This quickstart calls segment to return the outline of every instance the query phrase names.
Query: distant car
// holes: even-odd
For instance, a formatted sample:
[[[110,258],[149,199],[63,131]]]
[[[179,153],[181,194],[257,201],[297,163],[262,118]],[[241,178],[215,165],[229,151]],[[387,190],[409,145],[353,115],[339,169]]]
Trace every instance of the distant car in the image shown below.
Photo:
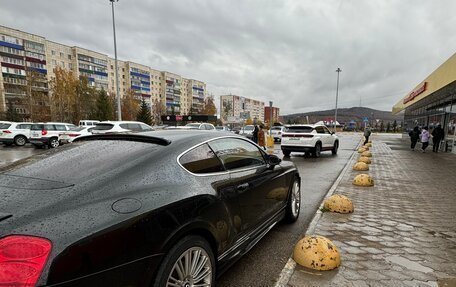
[[[243,127],[242,127],[239,133],[239,134],[244,136],[250,139],[254,138],[253,137],[253,133],[255,126],[253,125],[247,125]]]
[[[44,123],[36,123],[32,124],[31,129],[30,137],[29,141],[36,147],[44,147],[55,148],[59,146],[59,142],[58,138],[60,133],[71,129],[77,127],[74,125],[69,123],[49,122]]]
[[[59,138],[58,136],[59,143],[60,145],[68,143],[70,143],[76,139],[77,138],[83,136],[90,135],[92,134],[91,130],[94,128],[91,126],[81,126],[70,129],[69,131],[67,131],[59,133]]]
[[[96,125],[96,124],[100,122],[99,120],[80,120],[79,122],[79,126],[81,126],[88,127],[86,126],[92,127]]]
[[[211,130],[215,131],[216,129],[214,125],[209,123],[189,123],[184,126],[191,129],[206,130]]]
[[[153,131],[154,129],[150,126],[144,123],[135,121],[103,121],[96,124],[96,126],[92,128],[91,132],[94,134],[122,133],[139,132]]]
[[[293,161],[281,161],[276,155],[269,155],[256,145],[242,137],[219,132],[191,131],[184,132],[163,130],[138,134],[110,134],[92,135],[76,139],[70,146],[34,156],[18,162],[0,174],[0,282],[0,286],[59,286],[72,287],[109,286],[160,286],[215,286],[215,278],[245,254],[280,221],[291,223],[299,218],[301,203],[301,178]]]
[[[225,126],[217,126],[214,128],[218,131],[232,132],[231,131],[231,129],[229,127]]]
[[[32,123],[26,122],[2,122],[0,125],[0,142],[6,145],[10,145],[14,144],[17,146],[23,146],[27,143],[30,136],[30,130]]]
[[[271,134],[274,138],[275,143],[276,142],[280,142],[282,138],[282,134],[285,129],[285,127],[283,126],[273,126],[271,129]]]
[[[339,143],[339,138],[324,125],[292,125],[286,127],[282,134],[281,149],[285,157],[289,157],[292,152],[304,152],[318,158],[322,151],[331,151],[333,155],[337,154]]]

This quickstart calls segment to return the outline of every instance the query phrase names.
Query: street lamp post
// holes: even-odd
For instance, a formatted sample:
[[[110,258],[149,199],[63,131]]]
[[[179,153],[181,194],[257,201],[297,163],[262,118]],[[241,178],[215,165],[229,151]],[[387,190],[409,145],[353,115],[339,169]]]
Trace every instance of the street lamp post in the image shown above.
[[[113,29],[114,41],[115,62],[115,66],[116,86],[116,90],[117,96],[116,94],[117,102],[117,117],[120,122],[122,120],[121,111],[121,102],[120,91],[118,73],[118,62],[117,55],[116,38],[115,23],[114,6],[114,2],[118,2],[120,0],[108,0],[111,2],[112,8]]]
[[[336,100],[335,111],[334,128],[334,133],[336,133],[337,117],[338,100],[338,95],[339,79],[339,75],[342,70],[339,68],[338,67],[336,71],[337,73],[337,77],[336,94]]]

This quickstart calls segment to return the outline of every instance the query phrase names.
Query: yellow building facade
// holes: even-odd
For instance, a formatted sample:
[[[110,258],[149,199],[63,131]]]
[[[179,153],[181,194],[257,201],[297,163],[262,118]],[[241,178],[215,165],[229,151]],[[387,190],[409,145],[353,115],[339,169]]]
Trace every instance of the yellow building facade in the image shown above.
[[[392,111],[395,114],[402,112],[404,115],[404,131],[412,130],[415,126],[422,127],[427,126],[431,132],[437,125],[441,125],[445,133],[445,137],[440,148],[443,151],[449,151],[456,152],[455,139],[456,141],[456,53],[446,61],[416,86],[405,96],[393,106]]]

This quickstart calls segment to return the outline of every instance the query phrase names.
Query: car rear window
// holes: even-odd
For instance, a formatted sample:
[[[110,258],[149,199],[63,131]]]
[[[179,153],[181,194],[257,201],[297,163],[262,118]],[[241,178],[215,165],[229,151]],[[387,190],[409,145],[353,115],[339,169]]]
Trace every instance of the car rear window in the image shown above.
[[[311,133],[313,130],[313,128],[309,126],[290,126],[285,128],[285,132],[294,133]]]
[[[6,123],[0,123],[0,129],[8,129],[11,125],[12,124]]]
[[[107,124],[109,123],[105,124],[104,123],[102,124],[98,124],[92,129],[95,130],[109,130],[113,128],[115,126],[112,124]]]

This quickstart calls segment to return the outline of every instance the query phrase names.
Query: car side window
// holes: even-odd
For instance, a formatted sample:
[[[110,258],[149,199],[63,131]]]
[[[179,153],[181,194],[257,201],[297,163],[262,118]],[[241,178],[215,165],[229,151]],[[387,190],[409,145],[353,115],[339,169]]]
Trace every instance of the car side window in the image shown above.
[[[66,131],[67,130],[65,126],[66,125],[53,125],[55,126],[55,130],[60,131]]]
[[[121,124],[119,124],[120,127],[124,129],[129,129],[129,125],[125,123]]]
[[[153,130],[153,129],[146,125],[142,124],[140,124],[141,130],[144,131],[149,131]]]
[[[215,155],[214,153],[207,144],[203,144],[189,151],[180,157],[179,161],[182,166],[189,171],[197,174],[212,173],[224,171],[224,167],[220,161]]]
[[[324,127],[319,126],[314,129],[318,132],[316,133],[322,134],[326,133],[325,132],[323,128]]]
[[[133,131],[141,131],[141,128],[139,124],[131,123],[129,124],[128,125],[128,129],[129,129]]]
[[[263,155],[258,147],[247,141],[242,139],[230,138],[224,138],[209,142],[210,147],[211,147],[219,158],[220,158],[226,169],[230,170],[242,168],[258,166],[266,164]]]
[[[327,134],[331,134],[331,133],[327,127],[323,127],[325,133]]]

